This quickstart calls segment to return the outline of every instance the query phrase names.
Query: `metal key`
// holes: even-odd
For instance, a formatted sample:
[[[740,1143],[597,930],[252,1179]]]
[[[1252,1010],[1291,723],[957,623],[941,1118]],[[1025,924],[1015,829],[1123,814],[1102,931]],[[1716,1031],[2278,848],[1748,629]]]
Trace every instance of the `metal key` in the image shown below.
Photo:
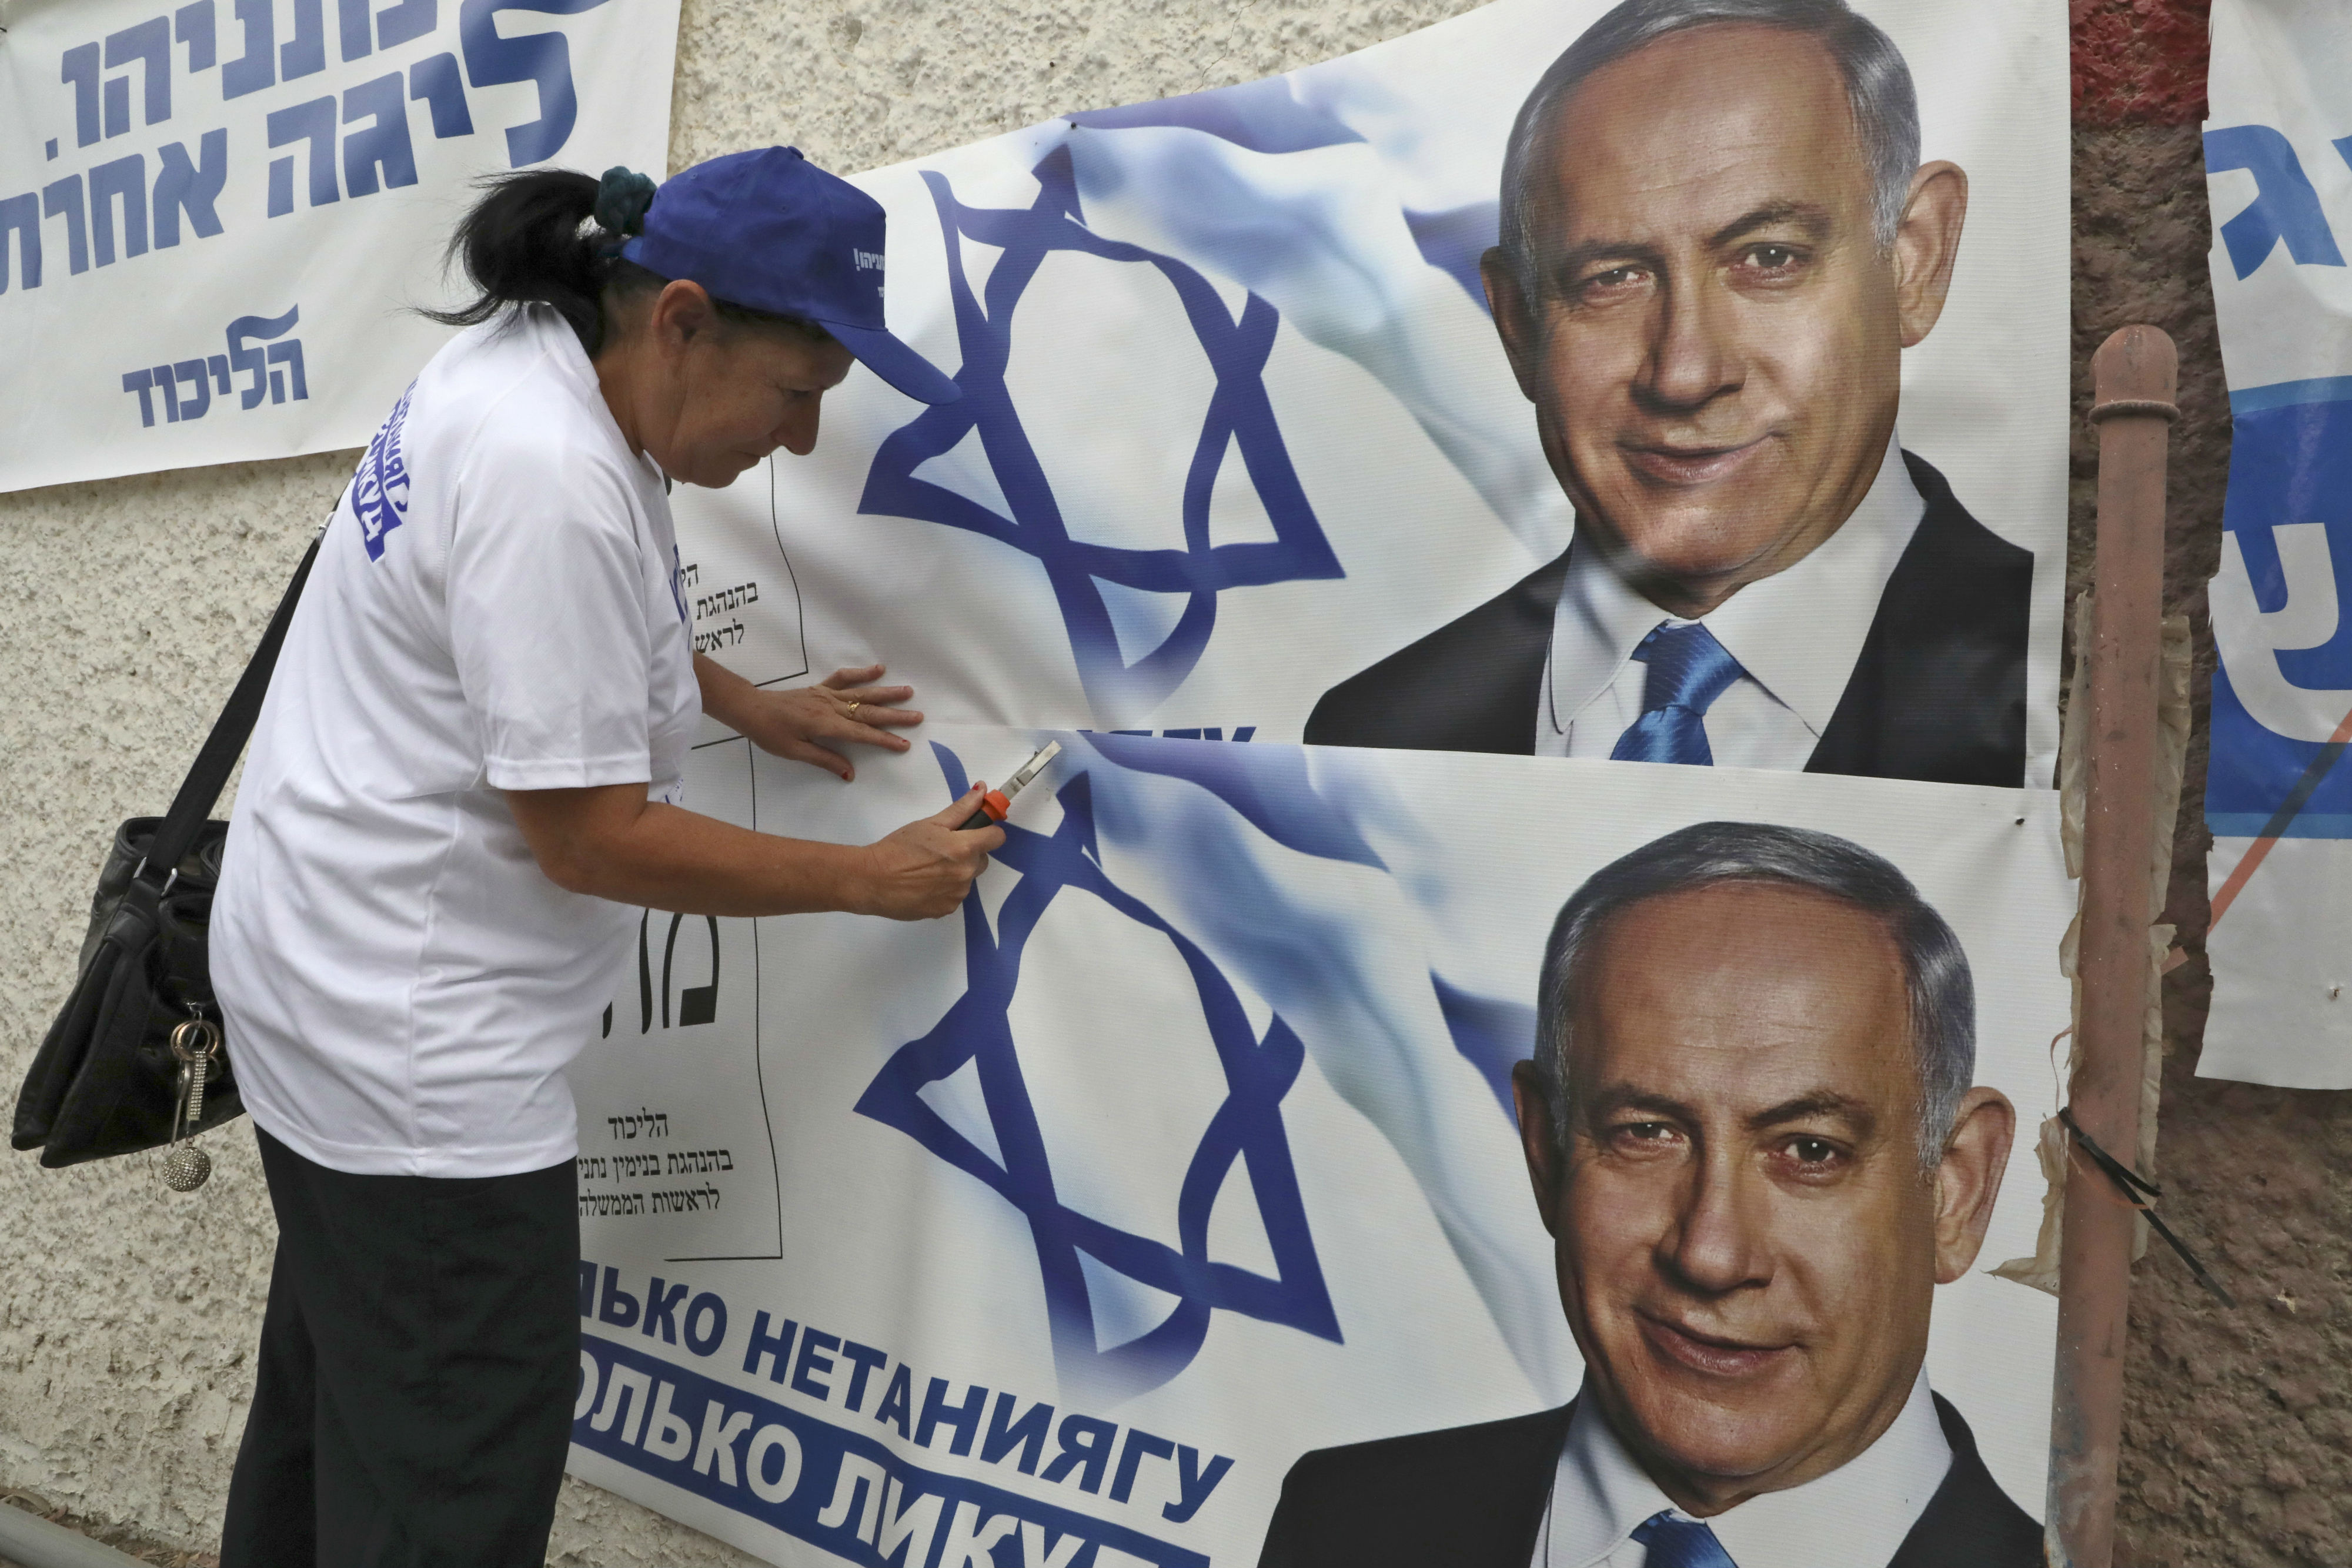
[[[212,1167],[208,1155],[190,1143],[181,1143],[183,1135],[193,1137],[201,1123],[205,1093],[212,1061],[221,1046],[219,1030],[207,1020],[196,1016],[176,1026],[170,1038],[171,1049],[181,1064],[171,1145],[163,1160],[165,1184],[173,1191],[190,1192],[205,1185]]]

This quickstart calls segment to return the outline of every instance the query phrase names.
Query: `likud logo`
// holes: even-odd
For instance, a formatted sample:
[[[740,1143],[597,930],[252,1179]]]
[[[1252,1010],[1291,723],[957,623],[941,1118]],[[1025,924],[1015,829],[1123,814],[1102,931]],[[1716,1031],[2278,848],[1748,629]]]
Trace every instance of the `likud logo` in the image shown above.
[[[412,382],[375,434],[356,472],[351,490],[352,504],[361,527],[363,543],[371,560],[382,559],[387,534],[404,520],[409,500],[410,480],[402,446],[404,421],[415,386]]]

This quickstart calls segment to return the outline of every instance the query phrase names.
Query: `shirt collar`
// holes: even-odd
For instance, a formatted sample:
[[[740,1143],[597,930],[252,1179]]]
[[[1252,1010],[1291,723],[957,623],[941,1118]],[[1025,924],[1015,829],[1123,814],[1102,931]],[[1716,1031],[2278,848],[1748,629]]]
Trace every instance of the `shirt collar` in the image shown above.
[[[1705,1521],[1739,1568],[1885,1568],[1941,1484],[1952,1458],[1923,1366],[1896,1420],[1866,1449],[1842,1468],[1791,1489],[1763,1493]],[[1591,1397],[1580,1396],[1557,1468],[1547,1528],[1549,1568],[1598,1568],[1647,1519],[1674,1506],[1628,1452]]]
[[[1544,1534],[1549,1544],[1545,1568],[1597,1568],[1642,1522],[1673,1504],[1627,1451],[1605,1418],[1589,1386],[1579,1396],[1559,1461]]]
[[[1892,435],[1870,491],[1838,529],[1792,567],[1740,589],[1701,620],[1748,674],[1819,736],[1833,715],[1873,625],[1884,591],[1926,509],[1902,459],[1899,437]],[[1612,685],[1643,638],[1663,622],[1689,623],[1664,612],[1625,583],[1579,532],[1570,560],[1553,629],[1548,722],[1562,733],[1583,708]]]

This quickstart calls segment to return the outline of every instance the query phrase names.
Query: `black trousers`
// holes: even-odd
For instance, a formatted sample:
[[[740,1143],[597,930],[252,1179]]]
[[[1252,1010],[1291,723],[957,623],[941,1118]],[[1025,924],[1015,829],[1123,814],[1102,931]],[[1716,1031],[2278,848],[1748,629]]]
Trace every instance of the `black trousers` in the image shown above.
[[[458,1179],[351,1175],[318,1166],[256,1129],[279,1233],[260,1343],[256,1392],[230,1485],[221,1568],[541,1568],[566,1456],[578,1369],[576,1172],[572,1163],[517,1176]]]

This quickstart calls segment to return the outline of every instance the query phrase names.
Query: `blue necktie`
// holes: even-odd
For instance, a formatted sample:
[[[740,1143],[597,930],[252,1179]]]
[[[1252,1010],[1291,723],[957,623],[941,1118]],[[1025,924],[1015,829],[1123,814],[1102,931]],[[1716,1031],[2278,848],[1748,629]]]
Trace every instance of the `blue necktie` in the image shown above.
[[[1632,1531],[1632,1539],[1647,1546],[1646,1568],[1738,1568],[1706,1523],[1676,1518],[1671,1511],[1660,1511]]]
[[[1745,671],[1702,623],[1654,628],[1631,655],[1649,665],[1642,716],[1621,735],[1612,753],[1612,759],[1712,766],[1713,755],[1703,722],[1709,707]]]

